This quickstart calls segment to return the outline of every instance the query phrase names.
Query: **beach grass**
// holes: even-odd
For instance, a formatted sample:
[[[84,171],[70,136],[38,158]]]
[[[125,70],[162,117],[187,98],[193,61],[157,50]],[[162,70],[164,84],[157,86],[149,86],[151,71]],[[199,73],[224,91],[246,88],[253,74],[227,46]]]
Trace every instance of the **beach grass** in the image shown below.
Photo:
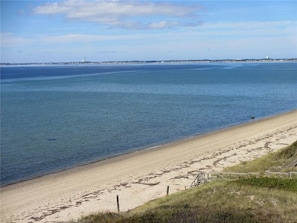
[[[272,223],[276,222],[281,223],[290,223],[297,222],[297,180],[277,177],[271,178],[262,176],[257,178],[247,178],[230,181],[215,181],[181,192],[175,193],[166,197],[154,200],[131,211],[123,213],[102,213],[85,217],[77,221],[80,223],[111,223],[115,222],[122,223],[170,222],[175,223],[190,222],[224,222],[228,223],[247,222]],[[296,155],[297,147],[297,141],[291,145],[279,151],[249,162],[242,163],[233,167],[228,168],[224,171],[243,172],[259,172],[263,173],[267,170],[272,169],[279,169]],[[295,170],[296,166],[289,168]]]
[[[289,168],[283,168],[286,163],[292,158],[293,158],[297,159],[297,141],[292,144],[274,153],[270,153],[259,158],[248,162],[243,162],[237,165],[229,167],[224,170],[226,172],[240,172],[244,173],[249,172],[259,172],[263,174],[264,172],[268,170],[273,171],[297,171],[297,166],[296,166]]]
[[[292,223],[297,221],[296,212],[297,197],[295,192],[264,187],[256,187],[252,185],[245,185],[234,182],[219,181],[210,183],[206,185],[182,192],[174,194],[165,198],[154,200],[130,212],[117,214],[115,213],[109,213],[89,216],[80,220],[79,223],[124,222],[130,223],[143,222],[220,222],[228,222],[232,223],[243,222],[288,222]]]

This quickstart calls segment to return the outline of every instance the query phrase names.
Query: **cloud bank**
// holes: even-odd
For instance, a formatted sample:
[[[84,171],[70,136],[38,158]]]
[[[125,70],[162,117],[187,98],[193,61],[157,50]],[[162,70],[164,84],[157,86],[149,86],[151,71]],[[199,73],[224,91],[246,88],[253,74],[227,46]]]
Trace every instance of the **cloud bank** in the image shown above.
[[[198,13],[200,11],[200,7],[192,2],[191,4],[168,2],[127,1],[109,0],[66,0],[59,2],[50,2],[34,8],[33,13],[41,15],[61,15],[70,20],[86,21],[100,24],[110,28],[144,29],[160,29],[178,27],[191,27],[200,25]]]
[[[38,35],[25,38],[13,33],[0,33],[0,36],[2,47],[35,44],[54,44],[77,43],[89,42],[96,43],[94,42],[123,41],[131,41],[140,40],[148,42],[154,40],[162,41],[167,40],[165,41],[189,42],[195,42],[202,37],[208,39],[218,39],[225,38],[224,41],[237,39],[248,38],[252,39],[257,38],[266,38],[271,37],[282,38],[289,37],[295,38],[297,33],[296,29],[297,25],[297,21],[277,21],[273,22],[230,22],[210,23],[206,23],[199,29],[192,29],[180,31],[171,31],[159,33],[136,33],[116,35],[106,34],[105,35],[99,34],[70,33],[59,35]]]

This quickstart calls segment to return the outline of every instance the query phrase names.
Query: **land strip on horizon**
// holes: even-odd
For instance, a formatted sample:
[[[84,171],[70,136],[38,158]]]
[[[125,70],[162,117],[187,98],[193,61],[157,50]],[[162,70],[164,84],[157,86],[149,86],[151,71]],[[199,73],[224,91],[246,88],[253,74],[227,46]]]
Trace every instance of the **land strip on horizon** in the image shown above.
[[[200,59],[194,60],[196,59],[190,60],[138,60],[116,61],[88,61],[84,59],[81,61],[59,62],[39,62],[17,63],[0,63],[0,66],[8,66],[13,65],[11,66],[22,65],[64,65],[85,64],[158,64],[169,63],[167,64],[176,63],[200,63],[207,62],[211,63],[211,62],[215,63],[220,62],[297,62],[297,58],[275,58],[275,59],[267,57],[268,58],[256,59]]]

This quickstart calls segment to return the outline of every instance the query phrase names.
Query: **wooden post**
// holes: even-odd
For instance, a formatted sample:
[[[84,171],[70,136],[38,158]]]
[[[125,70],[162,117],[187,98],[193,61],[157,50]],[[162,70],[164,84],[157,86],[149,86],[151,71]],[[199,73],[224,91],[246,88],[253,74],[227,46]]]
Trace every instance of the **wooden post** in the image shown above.
[[[117,198],[117,209],[119,213],[120,211],[119,198],[118,194],[116,198]]]
[[[166,195],[168,196],[169,192],[169,186],[167,186],[167,191]]]

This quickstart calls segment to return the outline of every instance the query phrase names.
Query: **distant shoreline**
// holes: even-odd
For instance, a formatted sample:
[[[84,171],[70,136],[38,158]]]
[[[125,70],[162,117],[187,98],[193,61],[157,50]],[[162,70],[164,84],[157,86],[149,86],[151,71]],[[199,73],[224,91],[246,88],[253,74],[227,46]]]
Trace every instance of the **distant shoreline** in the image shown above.
[[[190,60],[139,60],[117,61],[86,61],[58,62],[43,62],[11,63],[0,63],[0,66],[20,66],[41,65],[79,65],[96,64],[100,65],[101,64],[163,64],[184,63],[210,63],[231,62],[240,62],[238,63],[248,62],[297,62],[297,58],[264,58],[260,59],[212,59]]]

